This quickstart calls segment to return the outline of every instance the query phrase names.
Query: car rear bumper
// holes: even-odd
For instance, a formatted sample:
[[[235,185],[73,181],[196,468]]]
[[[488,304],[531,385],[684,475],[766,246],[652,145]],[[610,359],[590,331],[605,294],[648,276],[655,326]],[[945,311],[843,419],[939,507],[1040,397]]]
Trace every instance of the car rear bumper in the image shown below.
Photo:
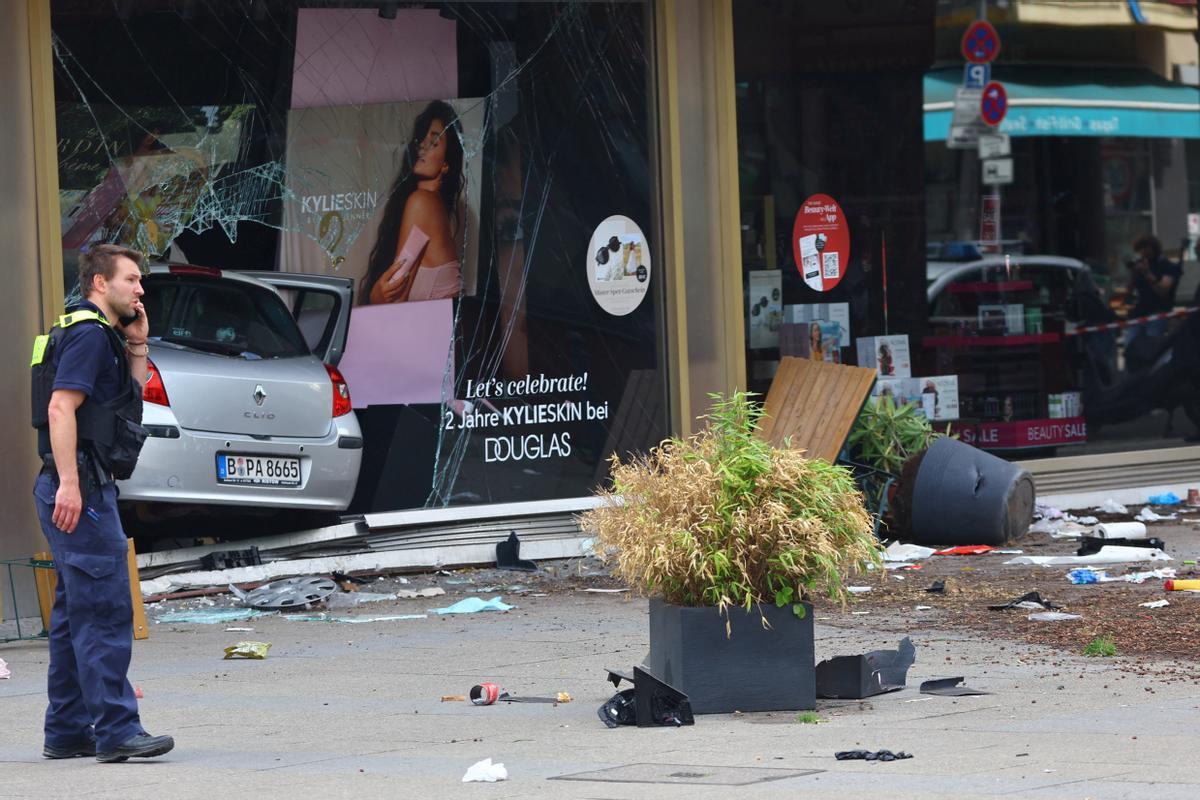
[[[144,423],[151,433],[142,450],[137,467],[129,480],[118,482],[121,502],[132,501],[340,511],[348,507],[355,491],[362,458],[362,434],[354,412],[334,419],[329,434],[319,438],[292,438],[275,436],[260,439],[249,436],[213,433],[180,428],[169,409],[147,404]],[[217,456],[221,453],[300,458],[300,486],[239,485],[218,483],[216,473]]]

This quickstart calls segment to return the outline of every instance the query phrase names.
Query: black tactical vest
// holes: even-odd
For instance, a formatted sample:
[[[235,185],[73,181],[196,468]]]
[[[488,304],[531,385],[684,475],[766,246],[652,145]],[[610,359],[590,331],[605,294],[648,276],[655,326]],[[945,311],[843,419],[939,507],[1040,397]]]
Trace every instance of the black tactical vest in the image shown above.
[[[95,311],[81,309],[61,316],[49,333],[36,337],[31,360],[32,424],[38,431],[38,453],[43,456],[51,454],[48,409],[56,376],[54,353],[67,328],[75,324],[97,324],[102,327],[116,355],[121,373],[118,393],[115,399],[100,404],[88,396],[76,411],[78,449],[95,457],[102,469],[120,480],[130,478],[147,433],[142,426],[142,390],[132,376],[121,337],[104,318]]]

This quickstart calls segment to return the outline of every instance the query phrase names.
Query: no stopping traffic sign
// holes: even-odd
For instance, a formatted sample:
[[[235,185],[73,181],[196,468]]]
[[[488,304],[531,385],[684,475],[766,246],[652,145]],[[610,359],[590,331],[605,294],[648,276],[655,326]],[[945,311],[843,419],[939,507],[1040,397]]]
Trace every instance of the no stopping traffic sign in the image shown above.
[[[977,20],[969,26],[964,34],[961,44],[961,50],[964,57],[969,63],[989,63],[996,58],[1000,50],[1000,38],[995,28],[985,20]]]
[[[980,103],[980,116],[987,125],[994,127],[999,125],[1006,115],[1008,103],[1006,90],[1000,82],[992,81],[985,86],[982,92]]]

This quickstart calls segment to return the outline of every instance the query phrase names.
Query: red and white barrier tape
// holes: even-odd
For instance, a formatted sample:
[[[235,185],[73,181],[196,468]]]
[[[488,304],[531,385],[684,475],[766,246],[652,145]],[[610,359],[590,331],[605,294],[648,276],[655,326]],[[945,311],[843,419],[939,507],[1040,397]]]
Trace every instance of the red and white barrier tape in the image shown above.
[[[1071,336],[1091,332],[1122,329],[1156,321],[1185,316],[1200,311],[1199,307],[1193,307],[1166,312],[1162,312],[1112,323],[1079,327],[1073,330],[1065,332],[1063,336]]]

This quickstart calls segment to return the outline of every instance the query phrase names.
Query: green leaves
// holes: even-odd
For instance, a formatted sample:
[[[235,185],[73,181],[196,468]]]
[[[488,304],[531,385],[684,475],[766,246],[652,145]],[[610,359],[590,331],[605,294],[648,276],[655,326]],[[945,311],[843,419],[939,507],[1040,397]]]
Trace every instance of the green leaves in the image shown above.
[[[800,619],[804,619],[807,615],[807,607],[801,603],[795,603],[792,608],[793,614]]]
[[[906,461],[926,449],[936,439],[944,435],[934,431],[920,406],[909,404],[897,406],[890,394],[868,399],[848,437],[848,443],[857,459],[877,469],[897,475]]]
[[[843,602],[847,597],[844,578],[882,560],[862,498],[848,469],[805,457],[801,451],[774,448],[757,434],[763,410],[744,392],[725,399],[716,395],[705,431],[687,439],[669,439],[647,454],[612,462],[613,484],[620,492],[620,503],[611,491],[598,490],[600,495],[614,498],[582,516],[581,522],[616,563],[614,573],[636,590],[679,605],[752,608],[773,603],[804,616],[803,598],[821,590]]]

